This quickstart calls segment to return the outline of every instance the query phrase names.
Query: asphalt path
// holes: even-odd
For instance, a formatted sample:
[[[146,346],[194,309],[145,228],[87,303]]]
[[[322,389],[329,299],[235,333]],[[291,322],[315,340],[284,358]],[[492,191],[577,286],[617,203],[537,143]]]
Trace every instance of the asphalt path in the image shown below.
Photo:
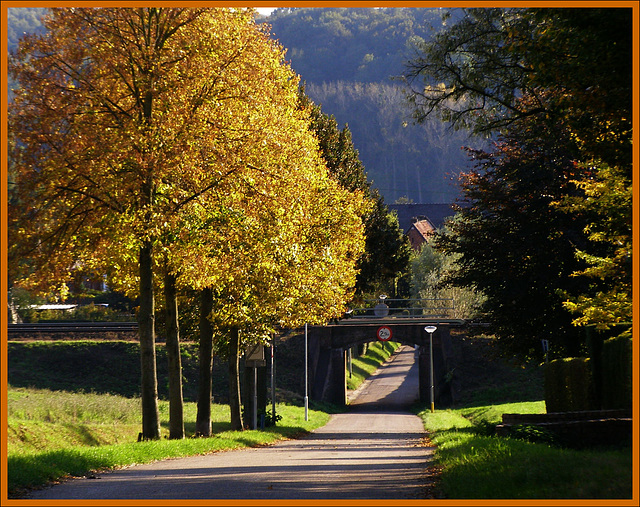
[[[433,449],[425,445],[425,434],[421,419],[407,410],[418,397],[418,370],[413,347],[403,346],[350,396],[350,411],[333,415],[326,425],[299,439],[282,441],[267,447],[219,452],[202,456],[166,460],[97,474],[94,478],[72,479],[32,493],[31,499],[157,499],[178,500],[201,499],[419,499],[426,498],[429,465]]]

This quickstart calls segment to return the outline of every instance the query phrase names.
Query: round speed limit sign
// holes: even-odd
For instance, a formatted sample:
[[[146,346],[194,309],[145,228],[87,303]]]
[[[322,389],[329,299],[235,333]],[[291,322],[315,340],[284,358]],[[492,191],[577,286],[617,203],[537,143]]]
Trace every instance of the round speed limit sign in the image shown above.
[[[377,331],[377,336],[380,341],[387,341],[391,339],[392,333],[391,328],[387,326],[381,326]]]

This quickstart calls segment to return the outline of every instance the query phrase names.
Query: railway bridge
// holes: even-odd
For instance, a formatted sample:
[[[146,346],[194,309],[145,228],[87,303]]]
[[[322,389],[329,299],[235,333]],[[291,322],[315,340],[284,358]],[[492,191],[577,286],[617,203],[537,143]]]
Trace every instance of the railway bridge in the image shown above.
[[[465,320],[436,318],[414,319],[407,321],[400,318],[386,318],[365,320],[353,319],[324,326],[309,326],[307,332],[309,355],[309,394],[311,399],[342,405],[347,404],[347,391],[346,387],[348,351],[352,347],[381,339],[379,334],[385,337],[390,334],[390,341],[415,347],[418,357],[420,396],[420,401],[427,402],[430,396],[430,367],[433,363],[434,396],[439,404],[448,402],[451,398],[451,386],[447,379],[450,369],[449,365],[452,358],[450,335],[451,328],[465,326]],[[432,335],[424,330],[428,326],[437,327]],[[431,364],[431,350],[433,354],[433,362]]]
[[[453,300],[393,300],[382,296],[379,300],[365,301],[364,306],[350,311],[347,317],[323,326],[307,326],[309,393],[311,399],[342,405],[347,404],[347,391],[346,387],[348,351],[353,347],[377,340],[394,342],[415,347],[417,354],[419,371],[420,401],[425,403],[430,399],[431,365],[433,365],[434,398],[440,404],[449,402],[451,398],[451,386],[448,380],[453,353],[451,345],[450,332],[452,328],[465,326],[467,321],[448,317],[454,313]],[[431,334],[424,329],[428,326],[433,326]]]

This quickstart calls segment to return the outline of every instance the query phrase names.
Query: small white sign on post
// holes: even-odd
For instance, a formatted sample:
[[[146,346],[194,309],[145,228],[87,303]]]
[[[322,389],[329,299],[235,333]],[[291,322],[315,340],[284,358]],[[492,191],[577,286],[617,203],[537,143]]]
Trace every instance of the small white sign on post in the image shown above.
[[[245,352],[245,367],[261,367],[266,366],[266,362],[264,354],[264,346],[261,344],[255,344],[248,347]]]

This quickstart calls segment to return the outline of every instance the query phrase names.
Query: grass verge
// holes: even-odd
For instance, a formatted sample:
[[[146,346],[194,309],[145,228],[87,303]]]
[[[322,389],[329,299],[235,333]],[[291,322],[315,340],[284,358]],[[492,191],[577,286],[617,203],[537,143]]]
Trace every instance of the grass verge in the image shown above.
[[[132,424],[129,419],[139,415],[139,400],[123,399],[117,396],[9,388],[7,460],[9,498],[19,498],[29,490],[66,477],[91,475],[95,471],[151,462],[162,459],[204,454],[225,450],[272,444],[279,440],[298,436],[326,424],[330,416],[327,411],[309,409],[309,420],[305,421],[303,407],[281,404],[276,405],[276,411],[282,418],[278,424],[261,430],[229,431],[228,405],[214,405],[212,409],[212,424],[215,435],[209,438],[186,438],[182,440],[167,440],[168,403],[160,400],[160,410],[163,439],[156,441],[136,442],[139,424]],[[185,420],[195,420],[195,403],[186,403],[185,408]],[[118,420],[111,419],[116,406],[122,409]],[[186,435],[193,434],[192,424],[185,423]],[[81,410],[83,398],[88,401]],[[75,414],[74,420],[69,414]],[[324,406],[324,410],[332,408]]]
[[[419,412],[430,435],[431,444],[435,446],[435,463],[441,470],[438,486],[440,496],[452,499],[632,499],[633,472],[632,451],[630,447],[606,447],[584,450],[567,449],[540,442],[493,436],[488,429],[498,424],[502,413],[541,413],[545,411],[543,401],[437,411],[423,410]]]

